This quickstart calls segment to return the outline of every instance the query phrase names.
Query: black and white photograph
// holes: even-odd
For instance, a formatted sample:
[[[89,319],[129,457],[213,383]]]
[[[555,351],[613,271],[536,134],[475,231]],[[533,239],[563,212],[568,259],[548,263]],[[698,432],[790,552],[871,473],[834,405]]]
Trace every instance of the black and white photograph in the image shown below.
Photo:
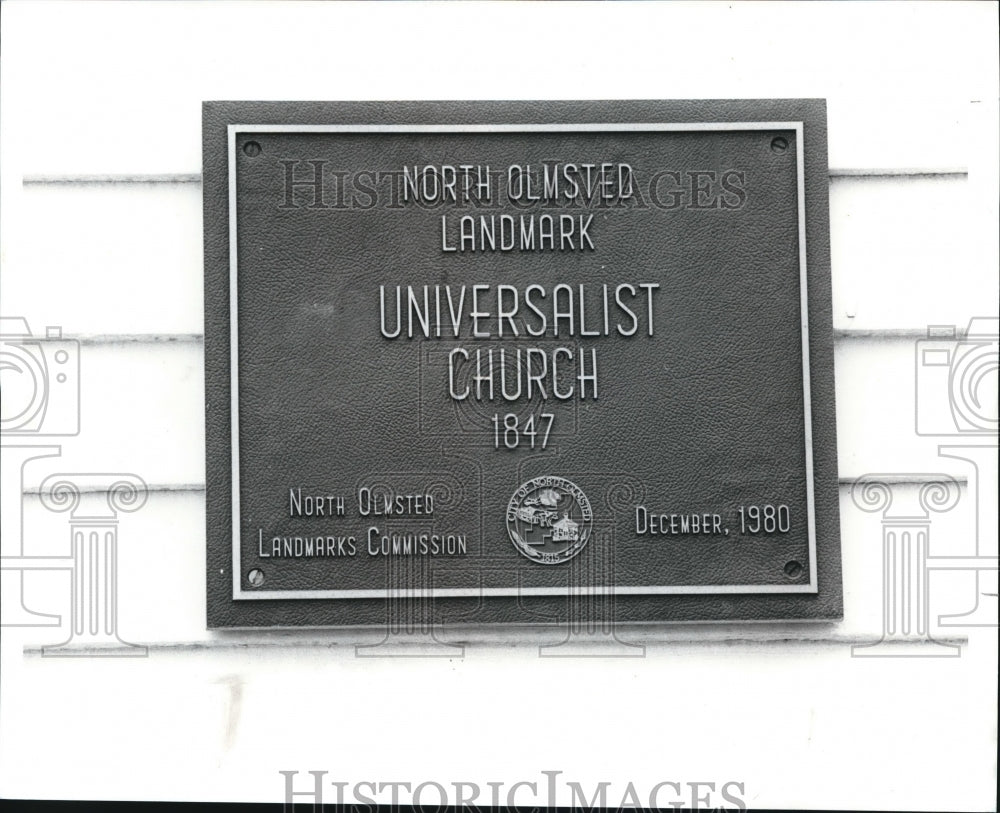
[[[1000,357],[1000,5],[996,2],[631,2],[220,0],[4,0],[0,6],[0,531],[0,799],[13,810],[44,802],[269,805],[275,809],[634,810],[997,810],[998,376]]]

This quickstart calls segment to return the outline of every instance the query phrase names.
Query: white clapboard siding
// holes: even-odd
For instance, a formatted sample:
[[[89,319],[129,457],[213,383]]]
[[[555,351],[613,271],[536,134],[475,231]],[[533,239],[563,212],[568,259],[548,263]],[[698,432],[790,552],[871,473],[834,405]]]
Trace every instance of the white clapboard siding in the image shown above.
[[[46,33],[42,39],[8,37],[4,42],[7,60],[31,72],[31,85],[8,72],[4,77],[5,110],[30,126],[4,146],[29,173],[78,174],[189,172],[200,163],[200,99],[405,99],[424,98],[483,99],[637,98],[772,98],[814,96],[829,99],[831,167],[898,168],[963,166],[955,146],[961,144],[967,99],[955,93],[988,94],[995,65],[986,47],[967,47],[943,60],[927,58],[944,41],[966,42],[970,25],[993,26],[987,9],[932,7],[905,16],[876,6],[719,4],[707,7],[694,31],[684,20],[685,9],[615,6],[570,16],[558,7],[534,9],[529,20],[507,8],[391,7],[374,12],[318,7],[306,26],[271,5],[248,4],[235,16],[224,5],[180,13],[155,3],[134,12],[126,25],[113,9],[60,4],[31,14]],[[497,59],[470,60],[464,46],[444,41],[430,45],[412,32],[442,30],[453,26],[477,36],[497,35]],[[587,47],[597,31],[627,31],[627,57],[612,59]],[[570,47],[559,50],[559,70],[540,70],[540,46],[555,31]],[[372,56],[372,48],[385,38],[401,38],[393,57],[406,60],[403,70]],[[882,32],[889,29],[899,46],[888,59]],[[14,6],[6,11],[12,31],[26,12]],[[935,31],[934,45],[919,46],[929,29]],[[142,35],[118,36],[121,29],[142,30]],[[177,59],[176,44],[183,43],[185,59]],[[79,38],[85,28],[98,39]],[[685,69],[665,67],[672,58]]]
[[[977,232],[980,225],[972,216],[977,203],[964,176],[909,175],[901,176],[833,178],[830,191],[831,243],[835,329],[874,331],[924,328],[928,325],[966,322],[977,306],[996,313],[997,277],[983,261],[984,236]]]
[[[496,781],[498,763],[518,777],[534,779],[542,765],[580,780],[597,776],[618,786],[641,777],[732,776],[792,807],[807,808],[814,789],[828,780],[831,761],[855,782],[884,781],[885,773],[911,775],[914,750],[932,760],[935,773],[963,777],[970,769],[989,773],[989,750],[974,745],[989,742],[994,724],[981,705],[990,693],[990,668],[968,650],[961,659],[851,659],[851,642],[872,636],[813,629],[685,628],[622,640],[643,641],[644,658],[538,658],[538,639],[521,631],[463,647],[461,658],[355,658],[354,643],[374,640],[358,633],[205,634],[199,624],[199,552],[177,544],[192,528],[176,518],[194,514],[171,498],[155,498],[145,510],[121,521],[121,634],[126,641],[153,641],[147,660],[86,660],[70,673],[30,654],[21,667],[40,702],[17,703],[7,712],[9,724],[23,734],[19,747],[61,766],[55,787],[75,788],[99,771],[107,756],[79,746],[101,732],[157,732],[156,736],[135,735],[142,743],[141,759],[115,750],[116,780],[102,796],[182,793],[159,783],[166,764],[202,799],[273,798],[277,770],[332,770],[336,779]],[[711,762],[691,747],[619,745],[630,759],[611,764],[592,747],[573,751],[574,743],[603,728],[655,732],[654,743],[697,720],[719,732],[690,731],[686,738],[711,744]],[[878,572],[878,522],[851,525],[849,538],[863,537],[863,544],[846,548],[848,626],[860,614],[878,617],[878,607],[859,603],[858,592],[873,594]],[[478,744],[450,750],[446,769],[424,744],[431,728],[448,739]],[[725,731],[766,732],[776,748],[751,748]],[[906,782],[893,791],[894,804],[918,808],[920,799]],[[545,737],[496,734],[527,718]],[[828,803],[849,808],[857,797],[835,782]],[[67,680],[87,686],[87,704],[67,688]],[[795,754],[776,760],[781,744],[795,744]],[[559,703],[538,688],[559,687]],[[575,753],[572,765],[553,755]],[[519,746],[509,755],[511,735]]]
[[[46,438],[47,442],[61,445],[60,470],[87,472],[132,472],[150,483],[173,488],[193,485],[203,489],[205,476],[204,447],[204,367],[201,341],[147,342],[109,342],[102,339],[95,343],[80,343],[80,432],[76,436]],[[52,468],[45,464],[27,466],[24,481],[28,486],[36,486]]]
[[[691,648],[673,645],[649,646],[645,660],[538,658],[533,648],[482,647],[462,659],[354,659],[352,647],[248,646],[198,648],[174,658],[154,650],[148,659],[64,662],[61,669],[42,657],[25,659],[24,676],[45,703],[13,703],[7,713],[11,729],[24,733],[18,747],[50,765],[47,792],[69,794],[112,772],[101,797],[256,801],[280,799],[284,788],[278,770],[298,771],[296,790],[311,790],[309,770],[327,770],[324,801],[335,799],[333,782],[441,782],[452,792],[451,781],[477,782],[488,802],[490,781],[503,781],[501,800],[515,778],[546,784],[542,770],[559,771],[559,783],[607,781],[617,795],[632,781],[644,796],[657,781],[742,782],[748,803],[763,795],[789,809],[808,809],[822,787],[824,803],[843,809],[858,807],[857,786],[893,781],[890,804],[901,809],[927,808],[927,785],[916,780],[918,772],[946,777],[989,776],[990,754],[969,744],[989,742],[994,723],[980,705],[989,687],[988,669],[975,659],[858,661],[845,656],[842,646],[751,646],[732,643]],[[622,732],[614,761],[592,739],[598,729]],[[102,749],[83,744],[130,734],[142,747]],[[86,672],[86,703],[72,687]],[[750,748],[746,739],[760,735],[774,746]],[[44,775],[28,764],[19,784]],[[964,790],[987,808],[988,796],[974,788]],[[829,781],[833,762],[849,781]],[[428,748],[431,730],[442,742]],[[529,719],[532,730],[511,729]],[[551,687],[558,687],[559,702],[551,701]],[[663,787],[659,800],[676,799]],[[681,731],[699,719],[698,731]]]
[[[839,472],[842,478],[854,478],[874,472],[966,474],[968,468],[959,461],[938,456],[938,445],[968,442],[970,438],[959,435],[952,418],[948,400],[950,396],[947,368],[923,366],[919,352],[927,338],[904,336],[842,337],[837,340],[835,354]],[[996,393],[981,387],[983,414],[996,413]]]
[[[122,340],[110,336],[80,342],[80,432],[78,436],[50,439],[63,447],[61,465],[83,470],[134,472],[156,486],[173,488],[204,485],[204,375],[202,342],[196,337],[172,341]],[[945,434],[953,427],[947,422],[949,390],[944,368],[925,368],[919,362],[918,350],[922,340],[917,336],[838,336],[835,346],[839,469],[842,480],[874,472],[968,474],[963,462],[937,456],[938,445],[963,439],[917,434],[918,402],[938,419],[929,430]],[[34,488],[50,469],[48,460],[26,468],[25,483]]]
[[[202,332],[202,226],[201,191],[197,172],[139,180],[132,176],[47,176],[26,178],[18,213],[19,227],[8,244],[4,289],[6,313],[19,313],[38,325],[60,325],[70,334],[196,334]],[[831,179],[831,240],[835,329],[848,331],[921,330],[927,325],[968,321],[976,304],[987,309],[998,298],[996,276],[989,273],[990,255],[973,213],[982,202],[970,196],[970,186],[964,173],[872,175],[849,167]],[[85,311],[78,306],[82,296],[90,303]]]
[[[194,642],[221,641],[218,636],[205,630],[205,515],[203,491],[152,491],[145,506],[133,514],[120,514],[118,537],[118,631],[124,640],[181,649]],[[841,530],[845,593],[845,618],[834,628],[824,624],[771,624],[760,627],[732,624],[661,626],[650,629],[631,627],[618,632],[623,641],[646,643],[660,639],[686,644],[741,639],[765,642],[787,637],[800,642],[823,641],[834,644],[872,643],[882,635],[882,514],[864,512],[854,503],[850,484],[840,490]],[[37,494],[29,494],[25,502],[25,556],[58,557],[70,555],[69,515],[46,508]],[[941,558],[975,555],[973,520],[967,487],[959,483],[955,509],[934,516],[930,528],[930,554]],[[944,641],[963,637],[963,631],[938,626],[937,616],[964,613],[974,606],[975,586],[972,572],[943,571],[930,574],[931,630]],[[28,573],[25,604],[63,616],[63,623],[46,634],[35,636],[37,645],[56,644],[69,637],[69,609],[68,576],[54,579],[50,573]],[[469,640],[533,646],[539,642],[560,640],[563,630],[537,631],[528,637],[505,629],[442,630],[443,640]],[[898,505],[916,504],[919,483],[894,486]],[[301,639],[347,644],[357,639],[357,633],[327,632]],[[363,634],[364,641],[377,641],[380,634],[378,630]],[[103,496],[84,496],[92,505]]]
[[[5,313],[23,315],[38,333],[46,325],[61,325],[65,332],[79,334],[200,334],[203,330],[202,215],[200,183],[74,183],[40,186],[29,183],[23,188],[18,227],[8,242],[4,283]]]
[[[935,638],[961,645],[960,657],[852,659],[851,645],[876,641],[882,632],[882,519],[853,503],[852,479],[869,472],[896,475],[898,499],[912,504],[928,474],[950,472],[961,482],[957,507],[932,518],[930,553],[966,557],[975,551],[974,468],[936,453],[945,439],[914,434],[918,397],[943,397],[918,364],[917,343],[929,324],[956,324],[997,310],[997,54],[995,5],[986,3],[425,4],[4,2],[0,51],[0,210],[2,315],[27,317],[36,333],[56,324],[81,342],[81,435],[60,440],[64,454],[27,464],[23,498],[25,555],[61,557],[69,550],[69,518],[43,507],[38,484],[51,472],[135,472],[153,487],[146,506],[118,522],[118,632],[123,640],[148,645],[148,657],[42,657],[38,647],[69,638],[69,574],[31,571],[23,579],[26,605],[62,616],[57,628],[4,628],[0,682],[0,797],[280,801],[284,786],[279,770],[297,770],[296,790],[310,789],[309,770],[325,770],[329,794],[335,781],[475,783],[545,781],[541,769],[563,770],[562,781],[609,782],[619,791],[632,781],[641,797],[659,781],[740,781],[749,807],[811,808],[990,809],[996,806],[996,631],[941,626],[938,616],[970,610],[977,588],[969,571],[930,572],[929,617]],[[827,98],[836,382],[845,617],[841,623],[688,625],[628,630],[621,638],[645,646],[644,658],[541,658],[537,647],[560,633],[499,629],[441,633],[462,647],[441,658],[356,658],[355,643],[377,640],[378,631],[206,631],[205,623],[204,401],[202,331],[201,101],[207,99],[597,99],[632,98]],[[996,513],[996,493],[983,493],[982,517]],[[16,521],[3,516],[5,556]],[[615,742],[615,760],[598,743]]]

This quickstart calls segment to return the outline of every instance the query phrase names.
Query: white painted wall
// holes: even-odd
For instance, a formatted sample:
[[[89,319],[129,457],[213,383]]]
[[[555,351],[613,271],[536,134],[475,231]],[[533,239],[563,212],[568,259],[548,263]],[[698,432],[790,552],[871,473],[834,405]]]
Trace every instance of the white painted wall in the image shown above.
[[[63,556],[68,548],[67,516],[43,509],[37,487],[53,471],[135,471],[154,488],[147,504],[120,525],[119,634],[149,647],[147,658],[42,658],[38,648],[69,637],[70,593],[67,573],[28,572],[24,590],[31,606],[62,616],[60,628],[4,628],[0,656],[0,795],[59,798],[141,798],[280,801],[285,787],[278,770],[299,770],[297,789],[309,788],[308,770],[326,770],[330,781],[476,782],[540,781],[552,769],[590,789],[605,779],[614,805],[630,780],[644,799],[656,782],[741,782],[750,806],[921,809],[994,809],[996,767],[996,628],[939,627],[937,616],[967,612],[976,603],[976,579],[970,571],[934,571],[929,578],[934,636],[960,645],[959,657],[931,658],[927,643],[910,658],[852,659],[852,646],[882,637],[881,516],[861,512],[849,497],[852,479],[871,471],[908,475],[900,499],[914,498],[923,474],[948,472],[963,481],[959,505],[933,520],[931,554],[957,557],[996,552],[996,445],[979,470],[938,453],[945,439],[914,434],[916,342],[931,324],[967,325],[969,317],[998,315],[998,56],[995,3],[611,4],[5,3],[0,55],[0,312],[28,318],[36,333],[55,323],[81,341],[82,433],[61,441],[62,457],[39,460],[24,468],[23,523],[4,495],[4,556],[23,524],[26,555]],[[802,96],[828,98],[832,250],[846,616],[842,624],[686,626],[621,634],[645,645],[645,658],[539,658],[538,644],[560,636],[494,632],[443,658],[356,658],[352,633],[208,634],[204,622],[204,475],[200,104],[203,99],[721,98]]]

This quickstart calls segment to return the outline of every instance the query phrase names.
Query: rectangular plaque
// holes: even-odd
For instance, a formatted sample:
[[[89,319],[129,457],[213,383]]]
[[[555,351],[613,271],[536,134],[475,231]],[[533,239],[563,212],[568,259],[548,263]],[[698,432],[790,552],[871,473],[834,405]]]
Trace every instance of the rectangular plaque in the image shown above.
[[[207,463],[208,621],[211,627],[382,625],[418,607],[423,624],[553,623],[583,616],[601,622],[834,619],[842,613],[830,287],[825,103],[819,100],[659,102],[204,103],[204,156]]]

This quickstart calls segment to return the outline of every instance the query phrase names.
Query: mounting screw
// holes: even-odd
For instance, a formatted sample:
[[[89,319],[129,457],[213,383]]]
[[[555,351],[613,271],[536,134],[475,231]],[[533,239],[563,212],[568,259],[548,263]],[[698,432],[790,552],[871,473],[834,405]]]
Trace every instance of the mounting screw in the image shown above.
[[[249,141],[244,144],[243,149],[244,153],[249,157],[256,157],[263,151],[259,143],[255,141]]]
[[[770,147],[773,152],[777,154],[782,154],[786,152],[788,148],[788,143],[787,139],[781,136],[775,136],[771,142]]]

